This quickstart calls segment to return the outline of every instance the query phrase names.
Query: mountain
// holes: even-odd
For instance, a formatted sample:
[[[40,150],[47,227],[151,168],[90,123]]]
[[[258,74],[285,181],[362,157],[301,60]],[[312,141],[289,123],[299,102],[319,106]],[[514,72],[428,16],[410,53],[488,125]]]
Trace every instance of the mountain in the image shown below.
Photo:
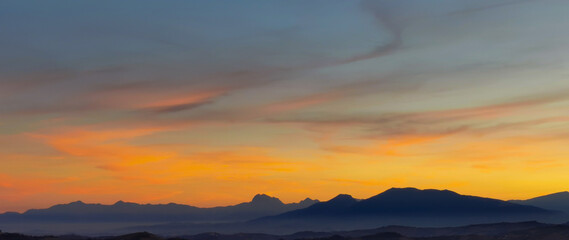
[[[559,213],[532,206],[522,205],[494,199],[463,195],[447,190],[421,190],[414,188],[393,188],[365,200],[357,200],[348,195],[340,195],[326,202],[317,203],[309,207],[255,220],[253,222],[262,225],[268,230],[275,226],[285,226],[291,230],[309,229],[315,230],[367,228],[376,226],[396,224],[418,226],[453,226],[467,224],[474,224],[504,221],[529,221],[533,220],[552,221],[560,221],[564,216]]]
[[[357,216],[361,217],[372,216],[423,217],[437,216],[435,217],[454,216],[494,216],[517,215],[547,215],[553,212],[536,207],[521,205],[495,199],[461,195],[448,190],[421,190],[414,188],[392,188],[382,193],[367,199],[359,201],[348,195],[340,195],[326,202],[317,203],[307,208],[296,210],[281,214],[272,218],[301,217],[305,217],[310,218],[323,216],[328,217],[335,216],[339,217],[352,216]]]
[[[548,214],[551,212],[535,207],[524,206],[494,199],[461,195],[448,190],[421,190],[413,188],[393,188],[380,194],[357,203],[351,209],[353,213],[360,214],[370,214],[404,216],[462,216],[466,215],[471,216],[493,216],[537,214]]]
[[[176,221],[199,222],[214,222],[243,221],[257,218],[269,215],[273,215],[310,206],[319,201],[308,198],[298,203],[284,204],[279,199],[262,194],[258,194],[249,202],[239,204],[232,206],[208,208],[200,208],[187,205],[170,203],[168,204],[141,204],[119,201],[112,205],[94,204],[89,204],[78,201],[67,204],[59,204],[46,209],[35,209],[29,210],[21,214],[17,213],[6,213],[0,215],[0,222],[11,222],[15,221],[26,222],[141,222],[169,222]]]
[[[546,209],[560,211],[567,213],[569,213],[569,192],[564,191],[534,198],[525,200],[510,200],[509,202],[526,205],[534,206]]]

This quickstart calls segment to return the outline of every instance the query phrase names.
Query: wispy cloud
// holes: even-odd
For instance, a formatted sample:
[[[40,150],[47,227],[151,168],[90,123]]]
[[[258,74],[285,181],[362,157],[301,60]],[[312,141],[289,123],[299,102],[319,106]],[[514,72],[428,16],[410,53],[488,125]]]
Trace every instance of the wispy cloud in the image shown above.
[[[482,126],[487,121],[494,119],[498,119],[541,107],[553,103],[567,101],[568,97],[563,91],[515,99],[499,103],[473,107],[454,109],[404,113],[391,113],[362,115],[358,116],[353,114],[348,116],[313,113],[309,113],[293,117],[288,116],[277,118],[271,118],[267,119],[268,122],[279,123],[290,123],[324,125],[366,125],[369,132],[375,132],[385,136],[410,135],[450,134],[465,131],[477,131],[477,128],[496,131],[500,130],[500,125],[494,125],[494,127]],[[526,124],[534,124],[545,123],[551,121],[562,121],[565,117],[554,117],[544,119],[527,121]],[[507,123],[501,127],[506,128]],[[518,124],[524,124],[523,121]]]

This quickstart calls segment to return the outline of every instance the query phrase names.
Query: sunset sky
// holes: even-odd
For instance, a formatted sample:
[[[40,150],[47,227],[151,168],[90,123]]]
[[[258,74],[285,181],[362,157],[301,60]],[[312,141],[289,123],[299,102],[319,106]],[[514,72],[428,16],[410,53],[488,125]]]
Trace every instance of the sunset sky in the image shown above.
[[[528,198],[569,189],[569,0],[419,0],[351,1],[329,0],[299,1],[161,1],[139,0],[111,1],[40,1],[4,0],[0,2],[0,211],[21,211],[75,201],[111,204],[119,200],[141,203],[183,203],[202,207],[234,204],[250,200],[256,193],[265,193],[293,203],[307,197],[326,200],[342,192],[364,199],[392,187],[451,189],[460,193],[505,199]]]

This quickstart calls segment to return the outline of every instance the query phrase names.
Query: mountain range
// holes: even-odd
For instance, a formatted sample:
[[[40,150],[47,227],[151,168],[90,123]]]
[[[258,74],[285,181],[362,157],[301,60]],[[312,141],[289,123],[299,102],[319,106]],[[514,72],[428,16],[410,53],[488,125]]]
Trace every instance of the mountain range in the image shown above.
[[[75,233],[95,235],[116,234],[145,231],[166,235],[175,235],[196,234],[206,232],[218,232],[224,234],[240,232],[254,232],[266,234],[288,234],[300,231],[345,231],[353,229],[376,228],[380,226],[401,225],[420,227],[443,227],[500,222],[540,221],[547,223],[556,223],[567,222],[569,218],[567,214],[560,212],[565,194],[555,194],[525,201],[504,201],[495,199],[463,195],[447,190],[404,188],[393,188],[369,198],[360,200],[346,194],[341,194],[325,202],[321,202],[308,198],[298,203],[284,204],[279,199],[262,194],[257,195],[249,202],[225,207],[203,208],[179,204],[139,204],[120,201],[112,205],[88,204],[79,201],[67,204],[61,204],[45,209],[29,210],[23,213],[6,213],[0,215],[0,228],[27,233],[41,234],[46,233]],[[540,205],[530,206],[537,201]]]
[[[341,194],[329,201],[317,203],[308,207],[254,220],[251,222],[260,224],[265,229],[276,231],[284,225],[291,231],[298,231],[302,229],[310,229],[323,231],[345,229],[367,228],[391,224],[438,227],[497,222],[527,221],[538,220],[548,222],[559,222],[569,219],[566,214],[533,206],[522,205],[501,200],[472,196],[463,195],[447,190],[436,190],[432,189],[422,190],[414,188],[393,188],[365,200],[358,200],[346,194]]]
[[[299,209],[276,216],[271,218],[282,218],[347,217],[379,216],[416,217],[431,216],[435,215],[439,217],[452,216],[482,216],[532,214],[550,214],[549,211],[536,207],[516,204],[494,199],[461,195],[448,190],[421,190],[414,188],[392,188],[382,193],[367,199],[359,201],[348,195],[342,194],[326,202],[318,203],[303,209]]]
[[[167,204],[141,204],[119,201],[112,205],[94,204],[89,204],[78,201],[67,204],[59,204],[46,209],[35,209],[29,210],[21,214],[11,212],[0,215],[0,222],[11,221],[40,222],[45,221],[52,222],[171,222],[175,221],[194,222],[220,222],[243,221],[249,220],[265,216],[278,214],[307,207],[319,201],[308,198],[297,203],[293,203],[285,204],[277,198],[262,194],[257,194],[251,201],[231,206],[207,208],[200,208],[188,205],[171,203]]]

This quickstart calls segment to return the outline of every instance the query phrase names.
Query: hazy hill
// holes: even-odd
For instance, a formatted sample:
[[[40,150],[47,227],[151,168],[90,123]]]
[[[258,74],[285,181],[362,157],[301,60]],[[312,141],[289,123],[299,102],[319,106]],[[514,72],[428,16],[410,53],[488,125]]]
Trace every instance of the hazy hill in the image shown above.
[[[208,233],[182,236],[189,240],[280,240],[314,239],[327,238],[334,236],[340,236],[348,238],[360,238],[366,236],[375,236],[381,233],[397,233],[404,236],[411,237],[431,237],[442,236],[475,235],[494,236],[519,231],[544,227],[552,225],[531,221],[533,222],[501,223],[470,225],[457,227],[427,228],[403,226],[387,226],[378,228],[347,231],[317,232],[305,231],[287,235],[280,235],[258,234],[248,233],[230,234]]]
[[[529,205],[552,210],[562,211],[569,214],[569,192],[564,191],[534,198],[525,200],[512,200],[508,202],[526,205]]]
[[[94,204],[89,204],[79,201],[66,204],[56,205],[46,209],[35,209],[29,210],[21,214],[17,213],[6,213],[0,215],[0,221],[7,222],[19,221],[28,222],[143,222],[168,222],[177,221],[200,222],[214,222],[243,221],[269,215],[273,215],[310,206],[319,201],[308,198],[298,203],[284,204],[277,198],[271,197],[263,194],[259,194],[254,197],[251,202],[242,203],[232,206],[208,208],[200,208],[188,205],[169,203],[171,204],[139,204],[119,201],[112,205]]]

